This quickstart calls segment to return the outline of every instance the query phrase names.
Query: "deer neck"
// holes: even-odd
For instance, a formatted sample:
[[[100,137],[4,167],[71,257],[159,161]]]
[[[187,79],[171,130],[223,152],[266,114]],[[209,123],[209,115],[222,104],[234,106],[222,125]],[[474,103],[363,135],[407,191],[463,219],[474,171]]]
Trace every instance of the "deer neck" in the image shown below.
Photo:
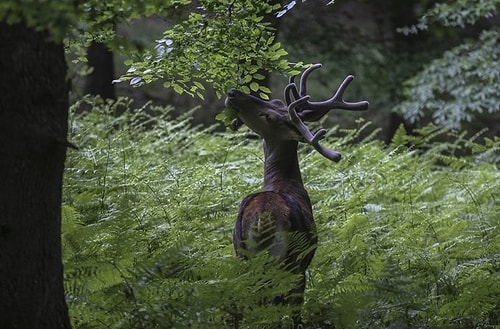
[[[298,141],[274,141],[264,140],[265,165],[264,176],[264,191],[272,191],[280,193],[290,193],[307,194],[304,188],[299,165],[297,153]]]

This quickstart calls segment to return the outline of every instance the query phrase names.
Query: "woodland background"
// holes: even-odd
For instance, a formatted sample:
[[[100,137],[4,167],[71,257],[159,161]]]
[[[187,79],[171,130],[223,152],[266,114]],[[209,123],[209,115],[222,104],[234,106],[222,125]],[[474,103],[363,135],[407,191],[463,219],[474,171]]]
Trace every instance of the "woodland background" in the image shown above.
[[[61,217],[47,215],[47,222],[60,230],[48,244],[58,246],[60,236],[64,272],[54,265],[65,295],[30,292],[34,305],[16,304],[22,293],[11,287],[41,277],[25,270],[42,258],[41,268],[48,267],[42,256],[9,264],[19,253],[12,247],[9,217],[28,223],[37,204],[26,197],[15,209],[8,188],[18,183],[8,179],[13,167],[24,169],[16,161],[29,155],[11,152],[21,144],[8,136],[18,117],[8,112],[23,113],[24,107],[11,105],[9,96],[35,87],[35,75],[7,75],[14,61],[0,61],[4,74],[0,127],[6,144],[0,148],[1,197],[0,254],[0,289],[6,296],[0,304],[0,326],[26,319],[26,328],[232,328],[242,313],[241,328],[272,328],[290,325],[290,308],[255,306],[261,298],[288,290],[289,274],[266,270],[264,258],[241,263],[232,250],[231,233],[240,200],[261,188],[263,157],[260,140],[246,128],[233,133],[220,122],[232,119],[223,110],[224,93],[230,86],[279,99],[288,75],[296,73],[309,63],[321,62],[324,66],[312,75],[309,89],[315,99],[326,99],[346,74],[356,75],[345,98],[370,100],[370,110],[363,114],[334,112],[321,124],[330,130],[324,144],[343,153],[343,160],[335,165],[306,146],[299,149],[304,181],[312,199],[320,242],[308,275],[303,316],[307,328],[500,328],[500,186],[499,91],[499,1],[313,1],[293,2],[220,1],[110,2],[77,3],[78,11],[63,10],[61,2],[42,6],[37,15],[8,1],[0,9],[0,19],[6,31],[20,22],[36,32],[47,31],[64,50],[71,85],[68,111],[68,141],[79,149],[68,149],[59,201]],[[51,114],[38,121],[38,115],[26,116],[35,123],[20,126],[36,133],[57,120]],[[32,168],[38,168],[45,144],[27,149],[37,154]],[[268,276],[283,277],[281,287],[266,287]],[[41,249],[32,232],[23,248]],[[41,198],[44,190],[26,178],[30,190]],[[45,77],[38,84],[54,91],[57,84]],[[39,101],[51,96],[41,93],[31,108],[43,113]],[[42,308],[60,296],[56,313]],[[4,35],[2,44],[11,45],[21,40]],[[45,73],[54,71],[53,66],[37,62]],[[44,325],[58,315],[57,325]],[[0,59],[6,58],[7,47],[0,51]],[[35,134],[33,143],[46,143]],[[53,15],[44,21],[44,9]],[[42,225],[35,221],[33,233]]]

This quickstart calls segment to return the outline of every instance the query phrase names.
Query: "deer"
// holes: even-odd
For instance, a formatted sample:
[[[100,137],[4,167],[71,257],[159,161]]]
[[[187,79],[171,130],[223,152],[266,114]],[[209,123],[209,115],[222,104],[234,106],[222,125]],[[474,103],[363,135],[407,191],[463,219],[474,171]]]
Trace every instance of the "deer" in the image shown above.
[[[300,308],[303,303],[306,283],[306,271],[314,256],[318,242],[318,235],[313,216],[311,201],[302,179],[297,152],[299,142],[308,143],[323,156],[334,162],[340,161],[341,154],[324,146],[318,142],[325,137],[326,129],[321,128],[314,135],[304,123],[321,120],[331,109],[358,111],[368,110],[368,101],[346,102],[343,98],[344,92],[353,79],[353,75],[348,75],[339,86],[331,98],[324,101],[311,101],[307,91],[307,80],[311,72],[321,67],[321,64],[314,64],[304,70],[297,85],[295,77],[291,77],[284,90],[284,102],[278,99],[267,100],[233,89],[228,92],[225,102],[226,106],[235,110],[239,126],[244,124],[263,139],[264,161],[264,182],[263,191],[248,195],[241,202],[233,232],[233,245],[238,257],[246,259],[264,251],[285,270],[297,275],[299,278],[294,288],[284,296],[277,296],[269,303],[295,305],[298,310],[293,313],[293,328],[302,328]]]

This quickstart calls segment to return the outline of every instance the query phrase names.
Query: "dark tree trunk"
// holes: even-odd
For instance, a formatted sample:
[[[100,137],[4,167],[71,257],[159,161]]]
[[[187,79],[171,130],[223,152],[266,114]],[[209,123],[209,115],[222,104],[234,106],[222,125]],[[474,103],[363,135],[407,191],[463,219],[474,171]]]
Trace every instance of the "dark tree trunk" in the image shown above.
[[[84,94],[99,95],[104,98],[116,99],[115,90],[112,80],[115,78],[113,55],[112,51],[105,45],[94,41],[90,46],[87,51],[88,65],[94,69],[86,78]]]
[[[36,32],[23,24],[11,25],[0,22],[0,136],[0,328],[18,329],[59,328],[71,328],[63,288],[63,273],[60,238],[62,181],[66,149],[68,102],[68,83],[66,79],[67,68],[62,44],[48,41],[48,33]]]

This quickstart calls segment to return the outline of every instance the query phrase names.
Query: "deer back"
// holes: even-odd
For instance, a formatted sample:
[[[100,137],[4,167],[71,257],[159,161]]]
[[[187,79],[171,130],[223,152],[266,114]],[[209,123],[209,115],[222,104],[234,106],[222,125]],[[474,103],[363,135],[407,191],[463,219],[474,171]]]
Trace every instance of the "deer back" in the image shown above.
[[[306,199],[294,197],[288,194],[271,191],[265,191],[247,196],[241,203],[233,234],[233,243],[238,255],[244,259],[262,251],[266,251],[287,269],[295,273],[300,273],[305,271],[313,257],[317,240],[316,230],[312,215],[311,204],[306,193]]]

